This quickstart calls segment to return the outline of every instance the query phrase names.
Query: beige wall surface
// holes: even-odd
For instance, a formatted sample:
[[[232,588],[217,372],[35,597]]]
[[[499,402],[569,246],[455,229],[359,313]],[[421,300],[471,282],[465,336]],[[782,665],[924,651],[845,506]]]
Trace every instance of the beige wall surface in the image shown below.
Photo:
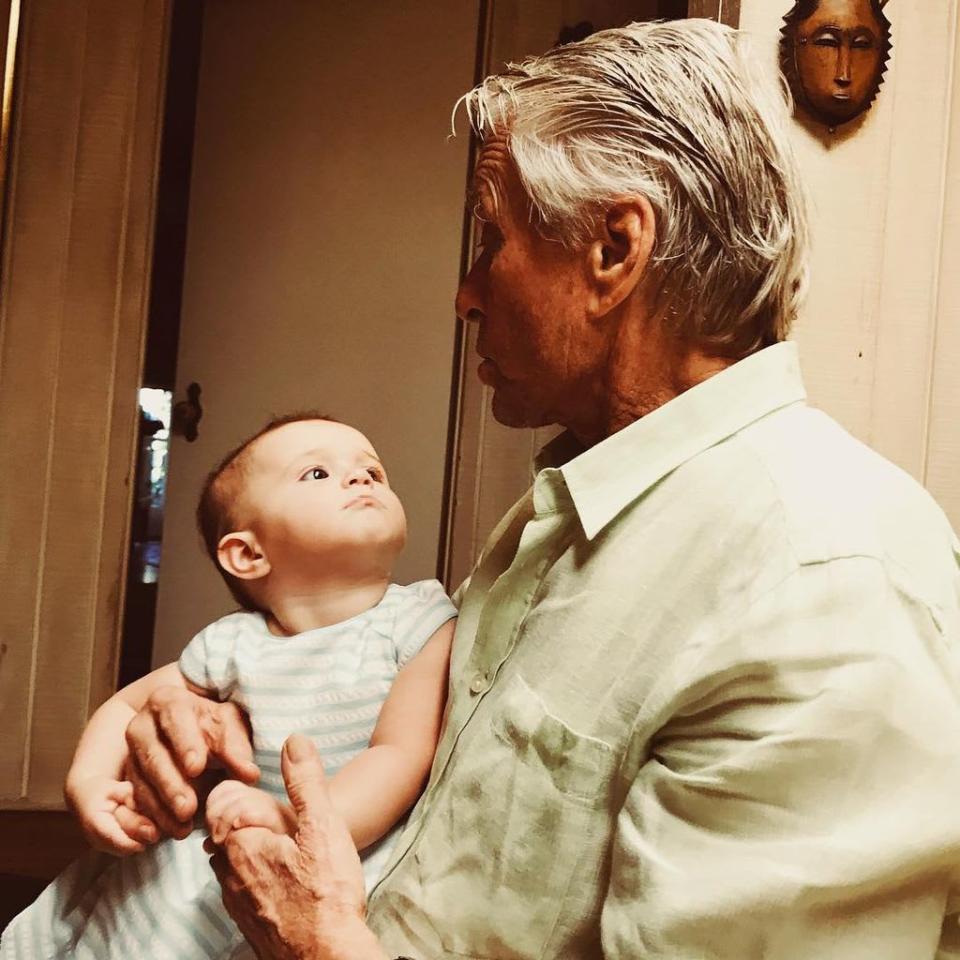
[[[435,576],[445,458],[468,138],[446,141],[452,104],[472,84],[478,16],[477,0],[404,3],[323,4],[305,0],[278,4],[260,0],[208,0],[206,6],[184,287],[177,398],[192,380],[201,382],[205,412],[196,444],[174,437],[171,454],[170,497],[165,527],[154,662],[172,660],[197,628],[232,609],[232,601],[198,546],[191,511],[203,476],[219,457],[274,413],[317,407],[366,431],[377,448],[407,509],[411,539],[395,573],[399,581]]]

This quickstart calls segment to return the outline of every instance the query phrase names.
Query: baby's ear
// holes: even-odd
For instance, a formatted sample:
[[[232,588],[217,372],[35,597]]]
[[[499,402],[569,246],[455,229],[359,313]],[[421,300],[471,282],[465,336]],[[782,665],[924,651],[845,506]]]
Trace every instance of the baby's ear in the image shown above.
[[[239,579],[250,580],[258,579],[268,574],[271,568],[270,563],[260,546],[255,535],[250,531],[245,530],[228,533],[218,543],[217,554],[220,565],[226,572]]]

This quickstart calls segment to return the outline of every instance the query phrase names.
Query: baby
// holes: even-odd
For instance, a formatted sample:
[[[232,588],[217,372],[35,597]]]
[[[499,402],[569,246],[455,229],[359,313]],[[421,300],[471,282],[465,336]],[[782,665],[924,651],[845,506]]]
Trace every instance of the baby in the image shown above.
[[[195,830],[184,840],[159,842],[156,826],[135,809],[131,784],[123,779],[126,725],[158,686],[181,685],[201,696],[237,702],[249,714],[260,788],[225,779],[209,793],[205,813],[210,834],[220,843],[232,829],[253,824],[286,833],[293,822],[280,771],[280,749],[295,730],[311,736],[323,756],[334,803],[345,818],[362,856],[368,891],[381,872],[402,819],[423,788],[438,740],[456,612],[437,580],[402,586],[390,583],[390,570],[406,539],[405,515],[370,442],[357,430],[313,413],[277,419],[228,455],[206,481],[197,516],[207,548],[243,610],[208,625],[187,646],[177,664],[166,665],[118,692],[95,713],[80,739],[64,791],[90,842],[98,849],[71,866],[7,927],[0,944],[0,958],[220,958],[250,954],[240,933],[222,907],[219,887],[202,848],[204,830]]]

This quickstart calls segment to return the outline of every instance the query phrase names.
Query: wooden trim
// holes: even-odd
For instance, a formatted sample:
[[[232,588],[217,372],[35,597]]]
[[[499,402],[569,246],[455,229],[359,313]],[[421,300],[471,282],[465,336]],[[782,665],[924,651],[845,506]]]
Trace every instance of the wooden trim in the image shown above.
[[[960,379],[956,375],[957,362],[960,357],[960,284],[957,280],[956,266],[960,261],[960,10],[955,3],[952,13],[954,46],[951,70],[950,97],[945,115],[949,126],[944,180],[942,237],[937,281],[936,328],[932,343],[927,442],[925,451],[923,480],[945,511],[955,530],[960,531],[960,395]]]
[[[437,577],[451,592],[458,584],[453,582],[461,573],[453,567],[457,515],[456,498],[462,453],[468,448],[465,444],[463,407],[464,403],[464,385],[469,375],[467,368],[469,358],[473,356],[470,330],[464,322],[458,320],[455,333],[448,426],[448,439],[441,508],[441,520],[437,564]],[[493,18],[494,0],[479,0],[477,47],[475,57],[474,84],[480,83],[488,70],[488,59]],[[474,255],[472,211],[466,210],[463,221],[459,278],[461,282],[468,271]],[[476,137],[471,130],[465,187],[470,188],[477,149]]]
[[[688,17],[695,18],[703,18],[715,20],[735,28],[739,27],[740,19],[741,0],[689,0],[688,11]]]
[[[15,46],[12,51],[8,41],[10,17],[14,4],[19,10],[19,0],[0,0],[0,78],[5,76],[7,59],[15,52]]]
[[[13,104],[21,6],[20,0],[0,0],[0,210],[4,208],[3,199],[6,193],[6,184]]]
[[[73,815],[63,812],[20,812],[0,811],[0,874],[49,880],[53,878],[71,862],[89,848]]]
[[[131,515],[131,490],[136,462],[139,413],[135,396],[140,385],[146,339],[154,240],[155,200],[159,170],[172,0],[147,0],[141,27],[140,65],[132,119],[132,137],[127,162],[124,244],[118,269],[119,280],[114,315],[113,372],[107,464],[101,496],[103,537],[98,577],[94,654],[92,658],[87,703],[88,714],[116,690],[120,650]]]

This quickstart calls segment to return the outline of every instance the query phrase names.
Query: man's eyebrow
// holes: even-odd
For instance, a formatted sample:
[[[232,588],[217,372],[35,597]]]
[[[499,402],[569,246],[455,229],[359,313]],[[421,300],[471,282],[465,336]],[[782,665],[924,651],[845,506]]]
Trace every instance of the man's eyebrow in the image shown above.
[[[486,222],[491,219],[489,207],[489,192],[482,190],[475,182],[468,187],[466,194],[465,206],[468,213],[481,222]]]

